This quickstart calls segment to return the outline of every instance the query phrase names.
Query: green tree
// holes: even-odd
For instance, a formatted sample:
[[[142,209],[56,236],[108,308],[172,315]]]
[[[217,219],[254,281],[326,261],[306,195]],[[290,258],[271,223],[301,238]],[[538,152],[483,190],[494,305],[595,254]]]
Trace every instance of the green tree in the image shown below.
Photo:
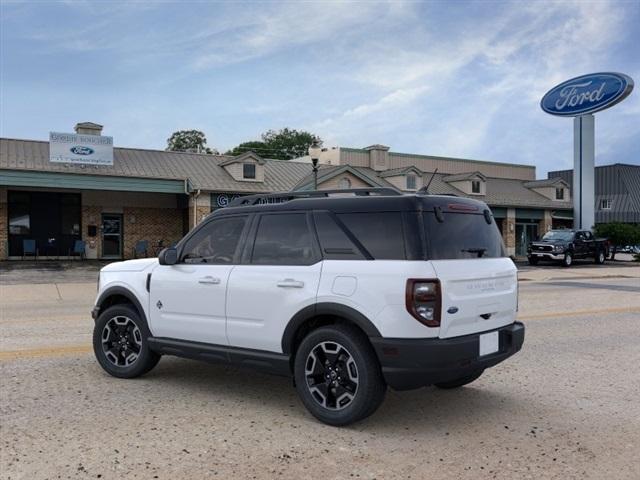
[[[309,147],[316,141],[321,144],[321,139],[317,136],[311,133],[304,131],[299,131],[292,129],[285,128],[278,131],[270,130],[262,135],[262,139],[269,149],[275,152],[271,158],[284,159],[284,160],[303,156],[307,155]]]
[[[196,130],[181,130],[173,133],[169,139],[167,139],[167,151],[189,152],[213,154],[218,152],[208,147],[205,135],[202,131]]]
[[[228,151],[227,154],[232,155],[237,155],[245,152],[251,150],[263,157],[285,160],[296,158],[307,155],[309,148],[315,140],[321,144],[321,139],[317,136],[311,133],[304,131],[298,131],[294,129],[284,128],[278,131],[270,130],[261,135],[262,141],[255,141],[245,142]]]
[[[244,153],[248,151],[252,151],[260,156],[265,157],[269,157],[267,148],[264,142],[260,141],[249,141],[242,143],[230,150],[225,153],[225,155],[229,155],[236,156]]]
[[[611,255],[612,261],[615,257],[618,246],[633,245],[640,243],[640,225],[628,224],[617,222],[610,222],[612,223],[599,224],[595,226],[595,230],[596,236],[608,238],[612,246]]]

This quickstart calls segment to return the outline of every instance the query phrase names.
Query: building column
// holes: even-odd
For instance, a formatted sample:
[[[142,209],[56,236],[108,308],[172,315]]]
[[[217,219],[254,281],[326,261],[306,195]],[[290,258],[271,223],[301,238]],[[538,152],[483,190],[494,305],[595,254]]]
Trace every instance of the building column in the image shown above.
[[[508,256],[515,256],[516,238],[515,233],[516,213],[515,208],[507,208],[507,215],[503,222],[503,229],[502,234]]]
[[[81,238],[85,243],[85,254],[87,259],[96,259],[100,258],[102,254],[101,249],[102,245],[101,238],[101,219],[102,207],[86,205],[84,203],[84,195],[82,196],[81,217]],[[92,231],[96,235],[89,235],[90,226]]]
[[[194,192],[189,195],[189,230],[193,229],[198,224],[211,212],[210,196],[211,198],[210,192],[200,192],[200,194]]]
[[[0,260],[6,260],[8,257],[8,208],[7,189],[3,188],[0,191]]]
[[[552,229],[553,223],[552,214],[551,210],[544,210],[544,217],[539,223],[539,236],[541,237],[550,230]]]

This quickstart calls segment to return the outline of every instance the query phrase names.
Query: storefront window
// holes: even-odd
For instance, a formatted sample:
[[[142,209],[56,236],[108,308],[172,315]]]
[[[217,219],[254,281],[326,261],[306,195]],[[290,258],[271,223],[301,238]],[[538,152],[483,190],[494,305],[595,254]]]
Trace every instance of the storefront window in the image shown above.
[[[9,196],[9,233],[15,235],[28,235],[30,232],[30,199],[28,194],[11,192]]]
[[[81,215],[80,204],[80,196],[73,194],[68,195],[62,194],[60,198],[61,226],[61,233],[64,235],[80,235],[80,219]]]

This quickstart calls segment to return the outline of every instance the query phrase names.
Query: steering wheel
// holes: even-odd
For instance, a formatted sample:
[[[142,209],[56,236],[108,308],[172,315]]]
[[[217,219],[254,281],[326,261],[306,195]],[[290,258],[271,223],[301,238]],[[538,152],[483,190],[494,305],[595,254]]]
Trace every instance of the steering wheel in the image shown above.
[[[215,263],[231,263],[232,259],[228,254],[224,253],[220,253],[210,256],[212,262]]]

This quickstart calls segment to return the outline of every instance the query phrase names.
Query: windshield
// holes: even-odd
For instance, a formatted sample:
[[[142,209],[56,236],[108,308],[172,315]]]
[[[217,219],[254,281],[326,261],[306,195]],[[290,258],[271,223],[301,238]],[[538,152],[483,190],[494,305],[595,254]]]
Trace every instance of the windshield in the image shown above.
[[[429,258],[435,260],[477,258],[494,258],[506,256],[501,235],[492,217],[490,225],[487,223],[483,214],[455,213],[444,213],[443,222],[439,222],[433,212],[423,213]]]
[[[549,231],[543,236],[542,240],[552,240],[571,241],[573,238],[573,232],[569,231]]]

